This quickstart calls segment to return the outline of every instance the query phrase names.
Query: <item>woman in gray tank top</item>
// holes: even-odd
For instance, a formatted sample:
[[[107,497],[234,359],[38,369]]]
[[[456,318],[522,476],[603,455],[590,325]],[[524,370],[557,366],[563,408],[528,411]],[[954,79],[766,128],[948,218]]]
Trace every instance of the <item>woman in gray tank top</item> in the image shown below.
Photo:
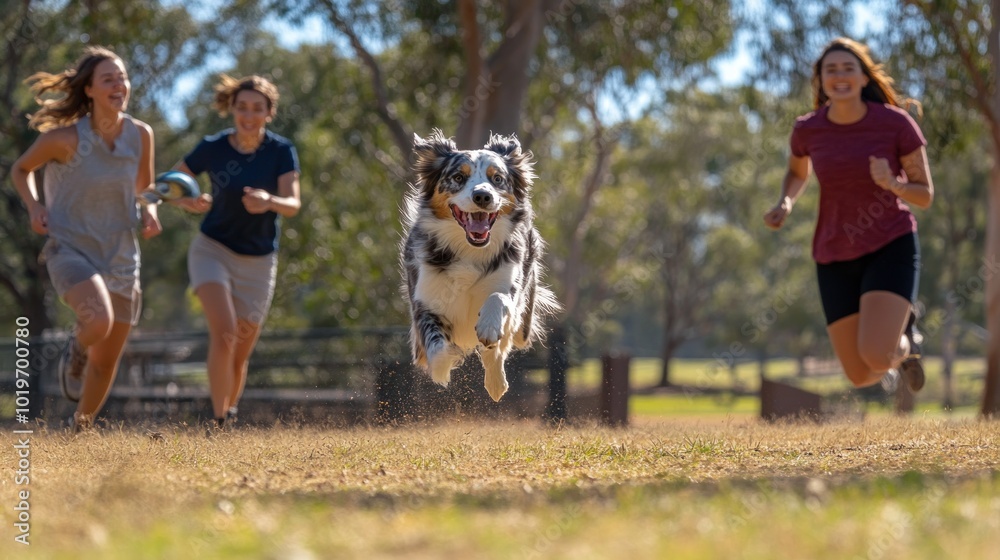
[[[76,324],[59,364],[59,378],[65,397],[79,403],[72,423],[77,430],[89,427],[105,402],[116,373],[129,332],[137,320],[141,302],[139,283],[140,256],[135,232],[138,225],[145,239],[161,233],[155,205],[138,207],[135,195],[151,186],[153,178],[154,145],[151,127],[125,113],[131,88],[124,62],[113,51],[98,47],[88,47],[74,68],[58,74],[38,73],[28,78],[32,91],[42,108],[32,116],[28,124],[42,133],[13,166],[13,182],[29,213],[33,232],[49,236],[39,259],[45,263],[59,297],[76,313]],[[44,165],[44,203],[40,200],[33,173]],[[42,100],[45,93],[62,93],[63,98]]]

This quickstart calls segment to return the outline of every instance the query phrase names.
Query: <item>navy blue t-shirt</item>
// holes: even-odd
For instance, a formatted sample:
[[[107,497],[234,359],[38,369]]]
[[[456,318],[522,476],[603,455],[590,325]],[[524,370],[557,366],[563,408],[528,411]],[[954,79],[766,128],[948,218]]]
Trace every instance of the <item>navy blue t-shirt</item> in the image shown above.
[[[208,173],[212,186],[213,202],[201,225],[201,232],[239,254],[259,256],[270,254],[278,248],[279,215],[271,211],[260,214],[251,214],[245,208],[242,201],[244,187],[259,188],[277,196],[279,176],[292,171],[300,171],[296,150],[290,141],[269,131],[265,131],[265,137],[259,148],[252,154],[242,154],[231,145],[228,138],[234,129],[228,129],[214,135],[206,136],[193,151],[184,158],[184,162],[193,174]]]

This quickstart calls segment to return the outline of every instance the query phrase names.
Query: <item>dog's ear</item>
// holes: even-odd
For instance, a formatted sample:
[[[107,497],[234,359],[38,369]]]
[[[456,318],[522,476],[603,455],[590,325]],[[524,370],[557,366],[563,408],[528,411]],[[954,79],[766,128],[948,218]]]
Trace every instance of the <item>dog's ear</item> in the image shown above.
[[[535,177],[532,158],[533,154],[529,151],[522,151],[520,142],[515,135],[505,136],[492,133],[484,149],[500,154],[506,162],[513,181],[514,194],[520,201],[528,196]]]
[[[430,135],[423,139],[414,133],[413,146],[413,169],[416,175],[418,188],[428,197],[432,195],[444,169],[449,156],[458,150],[452,139],[445,137],[440,129],[433,129]]]

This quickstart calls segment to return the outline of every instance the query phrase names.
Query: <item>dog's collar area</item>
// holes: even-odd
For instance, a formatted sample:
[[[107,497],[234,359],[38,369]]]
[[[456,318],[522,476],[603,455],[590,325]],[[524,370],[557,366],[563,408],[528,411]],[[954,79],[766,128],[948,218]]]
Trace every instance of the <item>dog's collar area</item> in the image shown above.
[[[491,229],[500,212],[464,212],[456,205],[451,205],[452,214],[461,227],[465,230],[467,241],[474,246],[480,247],[489,244]]]

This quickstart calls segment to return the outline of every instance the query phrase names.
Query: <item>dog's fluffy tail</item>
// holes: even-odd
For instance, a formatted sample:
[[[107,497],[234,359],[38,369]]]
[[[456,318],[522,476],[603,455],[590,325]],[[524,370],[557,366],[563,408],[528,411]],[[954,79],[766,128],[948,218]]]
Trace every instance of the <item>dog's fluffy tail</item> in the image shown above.
[[[532,287],[527,295],[528,301],[524,311],[520,328],[515,334],[513,342],[516,348],[528,348],[536,341],[543,341],[545,337],[545,331],[542,324],[544,319],[559,313],[562,309],[553,292],[544,284],[528,284]]]

